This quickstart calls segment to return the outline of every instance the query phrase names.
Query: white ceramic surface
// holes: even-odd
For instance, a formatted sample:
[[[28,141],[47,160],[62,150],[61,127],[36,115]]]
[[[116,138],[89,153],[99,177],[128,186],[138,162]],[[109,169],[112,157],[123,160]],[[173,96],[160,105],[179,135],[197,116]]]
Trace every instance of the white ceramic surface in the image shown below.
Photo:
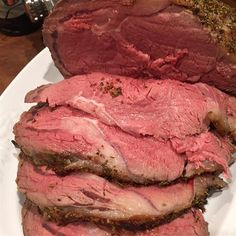
[[[17,158],[18,152],[14,147],[11,141],[13,138],[12,130],[14,123],[18,120],[21,113],[33,105],[24,104],[24,97],[27,92],[41,85],[58,81],[62,79],[61,75],[55,67],[53,63],[48,50],[45,49],[35,57],[20,73],[0,97],[0,236],[23,236],[21,225],[21,203],[23,200],[17,191],[17,187],[15,181],[18,161]],[[212,236],[236,236],[236,164],[231,167],[232,179],[232,183],[230,183],[229,188],[222,193],[218,193],[209,199],[209,203],[206,208],[205,218],[209,223],[209,230]]]

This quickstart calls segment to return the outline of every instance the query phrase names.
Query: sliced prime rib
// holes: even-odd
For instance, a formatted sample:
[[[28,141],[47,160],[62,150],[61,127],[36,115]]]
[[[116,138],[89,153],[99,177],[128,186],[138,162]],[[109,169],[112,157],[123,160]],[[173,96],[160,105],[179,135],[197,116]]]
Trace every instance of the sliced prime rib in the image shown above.
[[[115,178],[121,181],[147,184],[155,182],[163,183],[169,183],[180,178],[187,178],[204,173],[220,172],[224,171],[227,175],[229,165],[231,161],[231,154],[235,149],[228,139],[217,136],[210,132],[205,132],[195,136],[187,137],[184,139],[173,138],[167,141],[160,141],[152,137],[136,137],[124,132],[120,129],[116,127],[106,125],[88,114],[67,106],[58,106],[52,109],[46,105],[39,105],[22,114],[20,121],[14,126],[15,140],[17,144],[21,149],[35,165],[45,165],[51,168],[58,173],[65,173],[72,170],[83,170],[92,172],[103,176]]]
[[[96,226],[95,224],[89,223],[72,224],[65,226],[59,226],[56,224],[52,222],[46,221],[39,212],[39,211],[35,205],[30,202],[31,201],[26,200],[23,207],[22,212],[22,222],[24,234],[24,236],[80,236],[112,236],[112,230],[104,230],[100,227]]]
[[[22,160],[19,165],[17,180],[19,191],[25,194],[27,198],[37,205],[48,219],[61,223],[68,223],[78,221],[79,219],[103,222],[103,223],[121,225],[125,227],[134,226],[138,228],[157,225],[169,218],[176,216],[195,205],[200,206],[204,203],[208,194],[208,190],[221,189],[226,185],[224,181],[215,176],[210,175],[195,178],[195,179],[165,187],[159,187],[154,185],[146,187],[143,186],[137,187],[129,185],[123,185],[112,183],[96,175],[88,173],[82,173],[67,175],[63,177],[58,176],[53,172],[42,167],[38,168],[34,166],[29,162]]]
[[[130,236],[171,236],[207,236],[209,235],[207,227],[207,224],[204,220],[203,216],[199,210],[191,210],[187,213],[171,222],[149,230],[143,231],[129,231],[112,227],[105,227],[100,226],[90,223],[81,222],[76,224],[69,224],[65,226],[59,226],[55,223],[46,221],[40,214],[36,206],[31,203],[30,201],[26,201],[23,207],[22,214],[24,234],[26,236],[67,236]]]
[[[235,57],[236,49],[235,42],[236,38],[235,29],[236,12],[220,1],[212,0],[210,6],[207,1],[181,0],[162,0],[158,1],[152,0],[96,0],[92,1],[62,0],[55,7],[53,12],[45,21],[43,31],[44,41],[50,50],[56,65],[65,77],[94,72],[103,72],[134,77],[154,77],[162,79],[169,78],[182,81],[195,82],[200,81],[213,85],[222,90],[236,94],[236,61]],[[193,13],[184,7],[173,4],[173,2],[190,8]]]
[[[52,107],[59,105],[68,105],[88,113],[96,117],[101,121],[106,124],[120,127],[124,131],[137,136],[153,136],[159,140],[173,138],[173,137],[184,138],[191,135],[199,134],[209,128],[210,123],[213,123],[218,131],[222,133],[228,133],[236,138],[236,98],[227,95],[212,87],[201,83],[193,84],[188,84],[172,80],[157,81],[152,79],[146,80],[136,80],[132,78],[118,76],[101,73],[95,73],[87,75],[76,76],[68,80],[64,80],[55,84],[42,86],[28,93],[26,97],[26,102],[48,103]]]

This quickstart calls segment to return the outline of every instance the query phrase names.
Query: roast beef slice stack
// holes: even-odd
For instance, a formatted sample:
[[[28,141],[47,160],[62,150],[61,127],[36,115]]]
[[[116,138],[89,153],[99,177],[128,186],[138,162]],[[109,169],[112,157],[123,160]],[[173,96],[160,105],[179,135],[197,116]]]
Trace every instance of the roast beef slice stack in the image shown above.
[[[227,92],[236,94],[235,43],[235,15],[233,10],[218,1],[213,0],[210,5],[204,1],[195,1],[111,0],[78,1],[70,0],[59,2],[44,24],[44,41],[49,48],[56,65],[66,77],[77,76],[53,85],[46,85],[28,93],[25,101],[39,104],[25,112],[14,128],[16,144],[22,151],[18,172],[17,182],[19,189],[28,199],[23,210],[23,225],[25,235],[32,235],[32,231],[48,235],[150,235],[208,235],[207,226],[198,210],[188,210],[194,207],[203,207],[210,190],[221,190],[226,184],[216,175],[223,171],[228,175],[228,165],[232,163],[231,155],[234,151],[233,142],[236,136],[236,99],[225,94],[214,88],[200,82],[207,83]],[[159,183],[172,185],[161,187]],[[185,177],[186,181],[176,181]],[[174,219],[184,213],[183,217]],[[182,81],[196,84],[187,84]]]
[[[202,215],[200,211],[195,210],[191,210],[183,216],[176,219],[170,223],[154,228],[151,230],[132,232],[126,230],[111,228],[113,227],[106,227],[99,225],[85,222],[81,222],[76,224],[70,224],[66,226],[59,226],[52,222],[45,221],[45,219],[40,215],[39,211],[36,206],[29,201],[27,201],[24,206],[22,212],[24,235],[27,236],[53,236],[57,235],[70,236],[95,236],[115,236],[157,236],[159,235],[164,236],[208,236],[207,224],[204,220]]]
[[[219,133],[231,135],[234,139],[236,136],[236,98],[227,95],[212,87],[202,83],[188,84],[182,82],[170,80],[158,81],[153,79],[145,80],[137,80],[130,77],[125,77],[101,73],[93,73],[88,75],[76,76],[64,81],[39,87],[26,95],[25,101],[29,103],[48,103],[50,107],[55,107],[59,105],[68,105],[92,115],[108,125],[118,127],[124,131],[135,136],[149,136],[154,137],[159,140],[166,140],[172,138],[183,138],[203,132],[207,130],[211,123]]]
[[[87,171],[126,182],[142,184],[158,183],[169,183],[180,178],[189,178],[203,173],[228,172],[228,166],[232,161],[231,154],[235,149],[231,142],[235,137],[236,99],[227,95],[212,87],[199,83],[193,85],[171,80],[158,81],[154,80],[137,80],[130,78],[98,73],[87,75],[79,76],[51,85],[45,85],[29,93],[26,97],[26,102],[38,102],[39,104],[23,114],[20,120],[14,127],[15,141],[21,149],[35,165],[46,165],[59,173],[65,173],[71,170]],[[213,132],[209,128],[213,126]]]
[[[158,187],[157,185],[143,186],[122,185],[110,182],[105,179],[93,174],[87,173],[76,173],[64,176],[65,177],[57,176],[53,171],[48,170],[44,167],[36,167],[24,159],[22,159],[19,165],[17,180],[19,191],[25,194],[28,199],[38,206],[45,218],[62,224],[74,222],[81,220],[88,220],[113,226],[115,225],[137,230],[155,226],[179,215],[194,206],[202,206],[205,202],[209,190],[219,190],[226,186],[224,181],[213,175],[208,175],[195,178],[186,182],[182,182],[163,187]]]
[[[195,82],[199,81],[207,83],[227,92],[236,94],[236,62],[235,58],[236,48],[236,11],[218,0],[207,1],[203,0],[162,0],[158,1],[152,0],[96,0],[92,1],[84,0],[70,0],[58,2],[50,16],[46,19],[43,30],[44,41],[50,50],[56,65],[65,77],[80,74],[87,74],[93,72],[103,72],[134,77],[136,78],[151,77],[162,79],[166,78],[189,82]]]
[[[65,106],[61,106],[51,109],[47,104],[41,107],[37,106],[32,108],[23,114],[20,121],[15,127],[16,142],[20,146],[22,150],[35,165],[46,165],[60,174],[64,174],[70,171],[88,171],[124,182],[143,184],[148,184],[156,182],[163,184],[169,183],[180,178],[187,178],[207,172],[207,173],[222,172],[228,173],[228,166],[231,161],[231,153],[234,149],[228,138],[223,138],[210,132],[204,132],[199,135],[191,137],[187,137],[183,140],[176,138],[166,141],[159,141],[151,137],[136,137],[124,132],[116,127],[106,125],[95,118],[73,108]]]

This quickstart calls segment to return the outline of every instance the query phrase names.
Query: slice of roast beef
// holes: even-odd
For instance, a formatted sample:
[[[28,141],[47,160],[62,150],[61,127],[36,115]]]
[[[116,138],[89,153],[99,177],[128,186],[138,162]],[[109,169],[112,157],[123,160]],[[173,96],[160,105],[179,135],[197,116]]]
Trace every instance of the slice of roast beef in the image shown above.
[[[159,224],[163,221],[179,214],[195,205],[201,206],[205,202],[207,195],[208,189],[221,189],[227,184],[217,177],[213,176],[198,177],[185,183],[179,183],[166,187],[159,187],[154,185],[146,187],[136,187],[128,185],[122,185],[109,182],[105,179],[89,173],[85,173],[73,174],[62,177],[55,175],[55,173],[45,168],[37,168],[23,159],[19,166],[17,180],[19,191],[25,194],[27,198],[40,207],[46,217],[51,220],[62,223],[70,223],[81,219],[85,220],[98,221],[108,224],[113,224],[127,226],[134,226],[138,228],[153,226]]]
[[[200,211],[192,209],[187,213],[171,222],[149,230],[143,231],[129,231],[112,227],[103,227],[90,223],[81,222],[76,224],[69,224],[66,226],[59,226],[52,222],[46,221],[40,214],[36,206],[29,201],[25,202],[22,212],[24,235],[27,236],[68,236],[130,236],[171,236],[207,236],[209,235],[206,223]]]
[[[57,224],[50,222],[46,221],[40,214],[39,211],[35,205],[30,202],[31,201],[26,200],[23,207],[22,212],[22,222],[24,234],[24,236],[80,236],[111,236],[113,235],[112,228],[110,231],[108,228],[104,229],[95,225],[91,223],[82,223],[74,225],[72,224],[65,226],[58,226]],[[205,227],[207,226],[203,225],[203,229],[207,228]],[[198,215],[200,215],[201,216],[199,212]]]
[[[45,105],[43,106],[37,106],[32,108],[21,116],[21,120],[15,125],[14,130],[16,143],[21,149],[35,165],[44,165],[48,166],[58,173],[64,173],[71,170],[83,170],[92,172],[100,175],[114,178],[120,181],[132,182],[146,184],[155,182],[168,183],[182,177],[190,177],[204,173],[221,172],[221,171],[228,172],[228,166],[231,161],[231,153],[235,150],[233,146],[227,138],[218,137],[210,132],[205,132],[201,134],[183,139],[173,138],[167,141],[160,141],[152,137],[136,137],[124,132],[120,129],[116,127],[106,125],[95,118],[73,108],[65,106],[60,106],[53,109]]]
[[[236,49],[235,43],[236,15],[235,11],[220,1],[212,0],[210,6],[207,1],[181,0],[163,0],[159,1],[151,0],[96,0],[92,2],[85,0],[80,1],[72,0],[58,2],[52,14],[45,20],[43,31],[44,41],[50,50],[56,65],[64,76],[69,76],[94,72],[99,72],[136,77],[154,77],[162,79],[169,78],[182,81],[194,82],[201,81],[215,86],[220,89],[236,94],[236,61],[235,57]],[[184,7],[173,4],[173,2],[190,8],[193,13]]]
[[[177,81],[169,80],[159,81],[151,79],[147,80],[140,80],[101,73],[94,73],[88,75],[76,76],[68,80],[61,81],[55,84],[40,87],[30,92],[26,97],[26,102],[42,102],[47,103],[52,107],[59,105],[68,105],[93,115],[106,124],[120,127],[124,131],[137,136],[153,136],[159,140],[173,138],[173,137],[184,138],[189,135],[195,135],[207,130],[212,121],[218,131],[222,133],[229,133],[236,137],[236,98],[229,96],[210,86],[200,83],[192,85]]]

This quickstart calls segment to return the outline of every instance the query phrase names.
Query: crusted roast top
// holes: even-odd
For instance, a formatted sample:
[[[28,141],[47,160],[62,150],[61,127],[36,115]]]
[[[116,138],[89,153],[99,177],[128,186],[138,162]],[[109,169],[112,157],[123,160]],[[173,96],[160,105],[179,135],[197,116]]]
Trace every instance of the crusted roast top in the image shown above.
[[[232,8],[228,5],[220,1],[216,0],[173,0],[173,2],[179,5],[185,6],[191,9],[193,13],[199,17],[202,23],[212,31],[212,35],[217,39],[219,43],[227,49],[229,53],[235,54],[236,52],[236,9]]]

